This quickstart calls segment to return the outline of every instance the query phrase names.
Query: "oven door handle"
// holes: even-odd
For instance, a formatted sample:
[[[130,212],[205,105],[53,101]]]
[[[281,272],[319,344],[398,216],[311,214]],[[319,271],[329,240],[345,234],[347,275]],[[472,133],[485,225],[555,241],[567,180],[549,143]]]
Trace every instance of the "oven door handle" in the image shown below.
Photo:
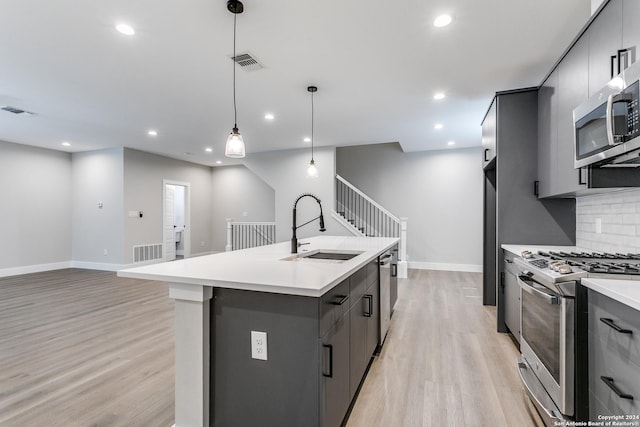
[[[560,305],[560,298],[556,295],[552,295],[542,291],[536,288],[532,285],[526,282],[534,282],[528,276],[522,275],[518,275],[517,278],[519,284],[523,291],[525,291],[544,300],[552,305]]]

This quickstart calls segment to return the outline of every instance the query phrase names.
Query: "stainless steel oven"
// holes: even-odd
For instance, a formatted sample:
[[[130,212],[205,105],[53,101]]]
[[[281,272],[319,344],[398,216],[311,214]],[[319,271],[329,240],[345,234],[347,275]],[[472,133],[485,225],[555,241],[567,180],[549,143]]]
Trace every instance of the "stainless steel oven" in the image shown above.
[[[545,274],[547,260],[537,260],[541,270],[529,261],[516,258],[515,262],[519,271],[518,282],[522,290],[521,303],[521,357],[518,364],[521,378],[529,395],[547,425],[554,425],[556,421],[574,418],[575,364],[575,291],[577,282],[569,274],[565,279],[560,272],[556,276]]]

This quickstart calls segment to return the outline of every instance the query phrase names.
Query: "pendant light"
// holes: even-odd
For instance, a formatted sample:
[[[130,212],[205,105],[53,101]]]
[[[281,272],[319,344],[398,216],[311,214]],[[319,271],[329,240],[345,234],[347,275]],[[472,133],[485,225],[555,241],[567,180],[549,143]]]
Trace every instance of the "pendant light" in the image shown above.
[[[316,86],[308,86],[307,90],[311,93],[311,159],[307,171],[307,176],[311,178],[318,178],[318,171],[313,157],[314,137],[314,106],[313,99],[314,93],[318,90]]]
[[[243,3],[238,0],[227,0],[227,9],[234,14],[233,39],[233,92],[234,120],[234,126],[226,141],[225,156],[232,158],[245,158],[245,144],[237,126],[236,90],[236,21],[237,15],[243,12],[244,8]]]

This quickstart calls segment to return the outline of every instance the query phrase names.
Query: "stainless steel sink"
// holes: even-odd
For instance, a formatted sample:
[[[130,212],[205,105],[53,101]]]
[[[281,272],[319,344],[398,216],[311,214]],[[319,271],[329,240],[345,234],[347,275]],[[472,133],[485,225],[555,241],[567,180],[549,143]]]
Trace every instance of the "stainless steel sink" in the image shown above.
[[[285,261],[319,261],[339,263],[349,260],[359,255],[364,252],[358,251],[348,251],[326,250],[316,250],[306,253],[300,253],[281,259]]]

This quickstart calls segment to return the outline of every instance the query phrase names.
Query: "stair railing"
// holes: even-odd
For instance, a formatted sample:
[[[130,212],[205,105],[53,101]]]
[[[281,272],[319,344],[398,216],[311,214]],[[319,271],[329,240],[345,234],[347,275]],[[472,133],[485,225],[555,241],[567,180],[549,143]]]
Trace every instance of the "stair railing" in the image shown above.
[[[276,226],[275,222],[234,222],[232,218],[227,218],[227,243],[224,250],[229,251],[267,245],[275,243],[276,230]]]
[[[339,175],[336,175],[336,212],[343,217],[366,236],[391,237],[400,237],[401,225],[401,220],[354,186]]]

